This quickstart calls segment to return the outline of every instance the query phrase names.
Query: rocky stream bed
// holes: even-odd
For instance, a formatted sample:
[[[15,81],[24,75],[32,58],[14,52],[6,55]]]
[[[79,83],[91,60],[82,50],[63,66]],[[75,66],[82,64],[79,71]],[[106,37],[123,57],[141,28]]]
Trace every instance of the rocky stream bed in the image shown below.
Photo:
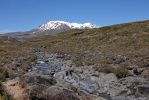
[[[28,72],[22,76],[16,78],[12,80],[9,80],[6,82],[4,84],[7,90],[10,94],[14,96],[15,99],[20,100],[149,100],[149,79],[146,79],[142,77],[128,76],[129,77],[119,79],[112,73],[107,74],[100,72],[97,71],[92,68],[94,66],[86,66],[78,67],[73,64],[71,60],[68,60],[64,59],[63,55],[54,54],[50,54],[42,52],[37,52],[36,54],[38,58],[32,65],[32,69],[28,70]]]

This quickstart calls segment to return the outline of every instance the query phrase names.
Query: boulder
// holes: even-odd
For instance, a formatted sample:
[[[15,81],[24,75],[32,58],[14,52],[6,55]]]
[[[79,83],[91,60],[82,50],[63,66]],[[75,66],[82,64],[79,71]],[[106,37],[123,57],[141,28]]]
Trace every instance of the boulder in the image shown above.
[[[142,84],[137,86],[137,94],[142,95],[148,96],[149,98],[149,82]]]
[[[39,75],[41,76],[37,75],[28,76],[25,75],[21,77],[20,80],[20,84],[24,84],[33,85],[39,84],[47,86],[55,85],[57,83],[55,79],[51,76],[45,76]]]

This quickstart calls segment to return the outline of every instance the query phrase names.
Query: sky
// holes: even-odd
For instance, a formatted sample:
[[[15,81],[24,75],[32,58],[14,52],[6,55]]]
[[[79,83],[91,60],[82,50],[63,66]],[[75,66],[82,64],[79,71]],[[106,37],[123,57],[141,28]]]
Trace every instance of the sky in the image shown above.
[[[99,26],[105,26],[115,24],[130,22],[144,20],[149,20],[149,0],[0,0],[0,33],[6,32],[19,31],[25,31],[30,30],[37,27],[42,24],[47,22],[51,20],[59,20],[71,22],[76,22],[81,23],[90,22]]]

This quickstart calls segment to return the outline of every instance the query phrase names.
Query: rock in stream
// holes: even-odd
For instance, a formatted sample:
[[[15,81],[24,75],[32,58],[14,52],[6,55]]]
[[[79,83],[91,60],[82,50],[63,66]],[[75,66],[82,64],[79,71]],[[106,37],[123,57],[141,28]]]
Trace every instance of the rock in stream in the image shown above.
[[[149,96],[147,92],[149,92],[149,84],[147,83],[143,85],[143,81],[147,81],[143,78],[127,77],[120,80],[112,73],[107,74],[98,72],[93,69],[92,66],[89,66],[77,67],[73,64],[71,60],[65,60],[63,59],[63,55],[54,54],[50,54],[42,52],[37,52],[36,54],[38,58],[33,64],[31,69],[25,74],[22,77],[21,75],[16,83],[15,81],[16,85],[19,85],[23,90],[22,95],[17,97],[18,100],[27,100],[25,99],[34,100],[149,100]],[[11,83],[9,80],[7,83]],[[136,83],[138,83],[134,86],[132,86]]]

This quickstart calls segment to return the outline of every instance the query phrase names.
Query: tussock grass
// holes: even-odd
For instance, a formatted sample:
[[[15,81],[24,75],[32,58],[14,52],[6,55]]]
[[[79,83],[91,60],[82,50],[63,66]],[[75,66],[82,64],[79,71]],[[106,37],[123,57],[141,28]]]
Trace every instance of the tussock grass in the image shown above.
[[[85,64],[85,62],[89,64],[94,64],[103,62],[103,58],[105,59],[104,63],[114,63],[118,60],[125,59],[126,57],[129,58],[129,61],[132,62],[135,60],[136,62],[140,60],[141,59],[147,58],[149,54],[149,21],[144,21],[140,22],[132,23],[116,25],[104,27],[98,29],[86,30],[72,30],[65,32],[59,34],[54,36],[46,36],[35,38],[26,42],[26,44],[40,49],[43,50],[50,52],[62,53],[71,55],[72,59],[74,59],[74,61],[78,66],[81,65]],[[120,55],[122,57],[116,57]],[[144,63],[143,61],[142,59],[142,63]],[[142,67],[144,66],[139,66]]]
[[[123,24],[108,26],[96,29],[86,30],[72,30],[58,34],[58,35],[49,36],[45,36],[29,39],[23,42],[20,42],[12,38],[4,36],[0,36],[0,83],[6,79],[7,78],[12,78],[16,76],[18,76],[26,72],[31,66],[30,66],[33,61],[36,60],[36,55],[35,57],[34,52],[39,51],[44,51],[52,53],[68,54],[72,60],[77,66],[78,67],[84,65],[96,65],[96,69],[100,68],[99,67],[98,65],[102,64],[102,69],[98,70],[107,73],[115,73],[119,78],[126,77],[128,73],[128,68],[126,67],[119,67],[116,69],[113,68],[106,65],[112,65],[110,64],[117,65],[125,64],[129,66],[129,64],[132,65],[142,67],[149,67],[149,21],[141,21],[143,22],[139,22]],[[4,93],[3,87],[0,85],[1,98],[6,95],[2,94]],[[148,76],[148,71],[147,74],[145,73],[146,76]]]
[[[45,36],[29,39],[23,42],[20,42],[14,39],[6,37],[0,37],[0,57],[1,55],[0,62],[0,66],[1,68],[5,68],[7,71],[9,76],[17,76],[15,75],[11,75],[15,73],[19,74],[17,75],[21,74],[30,68],[30,63],[36,59],[36,56],[32,53],[35,51],[44,51],[52,53],[57,53],[66,54],[70,55],[70,57],[78,67],[84,65],[93,65],[104,64],[102,65],[111,64],[128,64],[126,63],[137,65],[140,67],[148,67],[149,63],[148,64],[149,52],[149,21],[141,21],[143,22],[139,22],[123,24],[108,26],[96,29],[86,30],[88,29],[82,30],[72,30],[58,34],[59,35],[52,35]],[[16,69],[12,69],[12,62],[14,62],[17,61],[17,63],[22,63],[18,65],[17,64],[18,68]]]

